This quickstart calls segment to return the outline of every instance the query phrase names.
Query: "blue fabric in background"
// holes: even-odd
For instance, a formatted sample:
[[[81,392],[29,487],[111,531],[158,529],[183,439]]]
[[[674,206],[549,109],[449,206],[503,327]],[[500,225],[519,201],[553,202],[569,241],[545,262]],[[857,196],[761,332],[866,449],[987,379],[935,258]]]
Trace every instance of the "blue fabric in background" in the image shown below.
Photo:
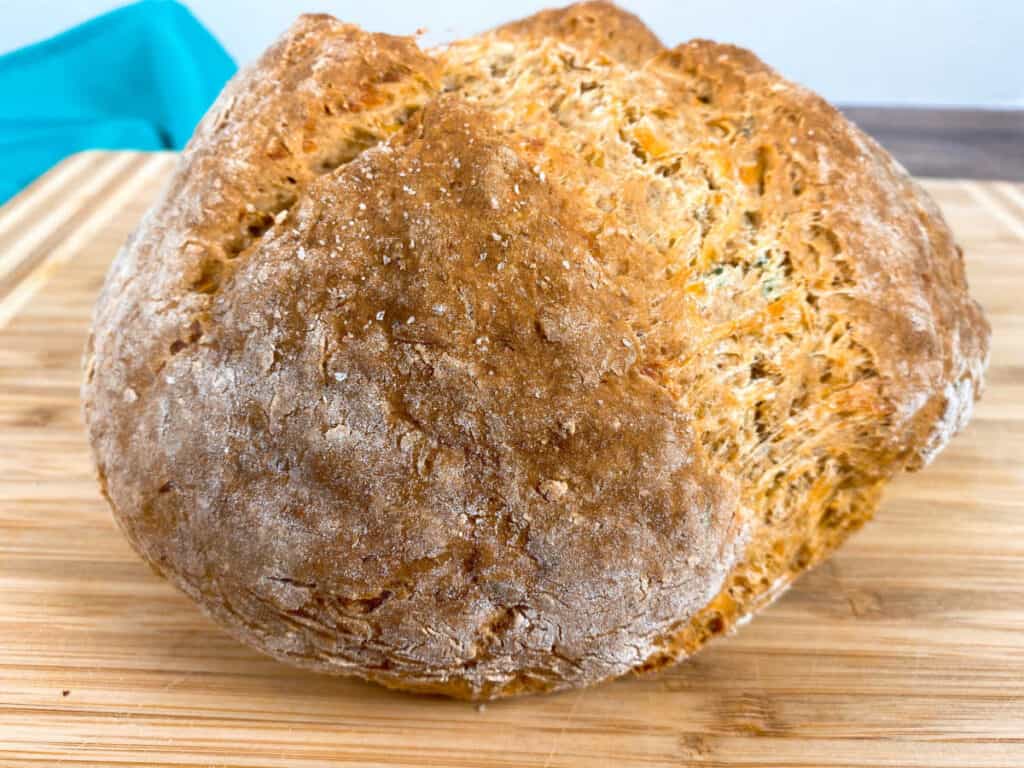
[[[188,141],[196,124],[237,68],[225,50],[185,7],[171,0],[144,0],[88,21],[48,40],[0,56],[0,204],[68,154],[87,149],[179,149]]]

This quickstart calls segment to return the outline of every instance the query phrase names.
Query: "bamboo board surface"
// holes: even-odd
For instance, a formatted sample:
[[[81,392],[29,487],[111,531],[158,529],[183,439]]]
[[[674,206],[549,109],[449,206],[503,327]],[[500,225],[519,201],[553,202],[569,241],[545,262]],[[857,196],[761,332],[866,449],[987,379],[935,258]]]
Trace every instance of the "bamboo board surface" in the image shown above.
[[[894,483],[875,521],[743,630],[668,673],[553,696],[498,702],[479,710],[470,704],[389,692],[371,685],[292,670],[235,643],[138,559],[116,528],[95,486],[79,414],[79,363],[91,305],[112,256],[142,215],[175,162],[172,154],[88,153],[72,157],[0,210],[0,765],[266,766],[896,766],[1024,766],[1024,186],[986,182],[928,181],[967,253],[972,290],[985,307],[995,330],[988,388],[971,424],[927,470]]]

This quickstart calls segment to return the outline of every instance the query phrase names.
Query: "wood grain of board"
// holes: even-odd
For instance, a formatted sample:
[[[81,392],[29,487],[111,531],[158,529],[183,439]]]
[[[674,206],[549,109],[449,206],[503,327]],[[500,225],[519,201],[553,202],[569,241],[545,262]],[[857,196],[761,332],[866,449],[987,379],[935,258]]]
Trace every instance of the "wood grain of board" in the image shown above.
[[[875,522],[744,629],[670,672],[553,696],[499,702],[480,709],[464,703],[391,692],[366,684],[296,672],[232,641],[138,559],[121,536],[95,486],[78,410],[79,362],[91,305],[109,262],[172,168],[173,155],[89,153],[70,158],[0,211],[0,766],[30,766],[764,766],[814,768],[828,766],[1024,766],[1024,187],[1007,183],[927,181],[966,250],[972,290],[985,306],[995,330],[988,388],[971,424],[927,470],[894,483]]]

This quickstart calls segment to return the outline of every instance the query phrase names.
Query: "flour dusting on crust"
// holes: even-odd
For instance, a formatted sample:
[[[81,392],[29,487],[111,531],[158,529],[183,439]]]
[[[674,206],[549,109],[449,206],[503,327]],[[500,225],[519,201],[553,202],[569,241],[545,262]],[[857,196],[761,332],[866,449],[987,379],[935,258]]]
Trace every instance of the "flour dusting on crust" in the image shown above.
[[[170,184],[115,261],[97,303],[86,360],[85,415],[103,489],[124,532],[143,556],[240,639],[285,661],[324,672],[357,675],[395,687],[478,699],[579,686],[676,662],[748,619],[870,518],[890,477],[928,462],[968,420],[982,383],[990,329],[967,289],[962,256],[934,203],[883,150],[816,95],[785,80],[744,49],[698,40],[667,49],[633,16],[601,1],[543,13],[430,52],[409,38],[372,34],[324,15],[302,17],[259,61],[236,76],[199,126]]]

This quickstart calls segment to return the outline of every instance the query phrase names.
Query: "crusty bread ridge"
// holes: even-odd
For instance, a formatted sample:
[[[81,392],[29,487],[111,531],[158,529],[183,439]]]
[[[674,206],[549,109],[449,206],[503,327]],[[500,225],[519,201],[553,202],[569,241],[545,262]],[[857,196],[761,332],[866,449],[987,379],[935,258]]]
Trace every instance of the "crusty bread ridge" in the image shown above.
[[[605,3],[587,3],[537,15],[435,51],[422,52],[412,39],[367,33],[327,16],[304,16],[254,65],[235,77],[198,128],[170,184],[112,266],[97,305],[85,362],[84,409],[102,488],[127,536],[143,556],[238,638],[283,660],[320,671],[356,675],[398,688],[480,699],[576,686],[676,662],[762,606],[871,517],[887,479],[925,465],[966,422],[981,387],[990,329],[967,290],[962,256],[934,203],[885,152],[819,97],[783,79],[747,51],[701,40],[667,49],[635,17]]]

